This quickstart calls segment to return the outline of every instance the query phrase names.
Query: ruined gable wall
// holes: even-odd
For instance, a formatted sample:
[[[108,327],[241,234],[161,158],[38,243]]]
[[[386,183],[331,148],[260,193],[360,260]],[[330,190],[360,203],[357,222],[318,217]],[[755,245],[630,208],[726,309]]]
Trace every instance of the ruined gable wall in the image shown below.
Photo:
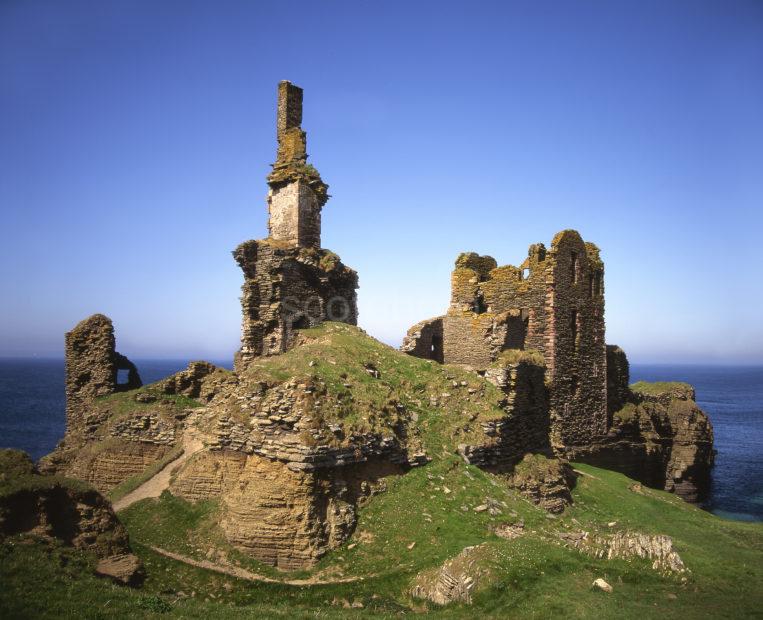
[[[401,351],[420,358],[433,360],[443,364],[444,359],[443,342],[443,316],[433,318],[421,321],[410,328],[403,340]]]
[[[606,352],[604,334],[603,266],[596,247],[591,244],[585,244],[576,231],[568,230],[555,235],[549,255],[553,265],[552,282],[547,302],[547,310],[549,317],[546,360],[548,365],[551,397],[552,439],[556,446],[586,444],[605,434],[607,429],[606,398]]]
[[[142,385],[137,369],[133,363],[124,356],[116,352],[114,330],[111,319],[102,314],[95,314],[81,322],[65,335],[66,411],[67,420],[66,427],[67,433],[79,429],[84,425],[88,407],[96,397],[107,395],[119,390],[134,389]],[[128,375],[126,384],[119,385],[117,381],[118,370],[128,370]]]
[[[484,368],[493,361],[500,352],[508,348],[546,350],[546,312],[545,305],[547,272],[546,251],[541,243],[530,247],[527,258],[519,268],[510,265],[498,267],[492,257],[467,253],[459,256],[451,280],[451,303],[444,321],[444,358],[446,362],[468,365],[477,368]]]

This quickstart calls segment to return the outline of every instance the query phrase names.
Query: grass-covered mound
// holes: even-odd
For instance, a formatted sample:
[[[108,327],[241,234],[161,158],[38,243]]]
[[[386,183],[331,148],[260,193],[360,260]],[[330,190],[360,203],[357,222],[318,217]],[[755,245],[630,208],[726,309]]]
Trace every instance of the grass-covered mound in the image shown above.
[[[256,391],[258,383],[270,385],[286,382],[315,386],[317,390],[315,406],[310,414],[316,427],[326,424],[341,424],[349,432],[369,432],[394,433],[401,423],[412,422],[425,444],[441,452],[445,440],[449,446],[456,436],[463,442],[475,438],[484,439],[480,424],[501,418],[505,414],[500,406],[504,396],[496,387],[474,374],[454,366],[445,366],[401,353],[367,335],[360,328],[340,323],[325,323],[317,327],[300,331],[300,345],[281,355],[252,361],[241,374],[241,382]],[[241,412],[241,420],[248,420],[250,414]]]
[[[89,485],[79,480],[60,476],[41,476],[37,471],[29,455],[22,451],[11,449],[0,449],[0,501],[7,501],[16,494],[23,493],[33,493],[55,489],[68,490],[74,492],[87,492],[93,490]]]
[[[550,515],[511,487],[506,479],[468,465],[455,453],[457,444],[480,433],[480,423],[501,417],[501,392],[472,373],[400,354],[349,326],[327,325],[303,332],[301,346],[285,354],[252,363],[240,380],[251,385],[276,385],[285,381],[316,385],[327,405],[320,410],[321,422],[355,429],[393,432],[402,420],[420,439],[431,461],[402,475],[385,478],[386,488],[361,505],[354,533],[345,544],[324,556],[312,570],[282,574],[227,546],[219,528],[219,501],[209,500],[192,504],[166,492],[159,498],[140,501],[119,514],[131,536],[133,549],[145,563],[147,578],[141,590],[121,589],[78,568],[81,555],[73,550],[7,540],[0,547],[0,615],[7,617],[143,617],[230,618],[397,617],[429,612],[433,617],[622,618],[753,618],[763,606],[763,525],[726,521],[687,504],[675,496],[636,485],[623,475],[587,465],[575,465],[574,504],[559,515]],[[667,572],[653,569],[650,559],[637,557],[606,559],[567,545],[568,537],[585,534],[602,540],[619,532],[669,536],[687,571]],[[442,607],[411,594],[418,582],[430,583],[448,562],[459,570],[473,571],[476,579],[469,604],[458,602]],[[525,464],[529,473],[545,472],[549,464],[536,456]],[[614,588],[609,594],[591,586],[600,577]],[[466,547],[479,547],[479,553],[463,556]],[[240,568],[249,578],[232,576]],[[215,565],[221,572],[198,566]]]
[[[446,457],[394,480],[386,492],[373,498],[364,508],[355,536],[342,548],[327,556],[312,573],[327,578],[358,575],[363,580],[312,587],[249,582],[168,559],[150,550],[150,545],[174,547],[189,554],[188,540],[210,506],[192,506],[169,496],[131,506],[125,517],[135,549],[145,563],[148,577],[141,591],[121,589],[75,568],[80,560],[74,551],[5,542],[0,549],[0,607],[6,617],[141,617],[165,609],[170,616],[190,618],[260,617],[360,617],[373,612],[383,617],[397,617],[401,611],[430,611],[435,617],[596,617],[735,618],[754,617],[763,606],[763,525],[726,521],[688,505],[667,493],[636,487],[622,475],[580,464],[574,506],[554,520],[502,485],[492,476]],[[606,533],[621,529],[670,535],[689,572],[664,576],[640,558],[608,560],[595,558],[560,545],[558,533],[580,530]],[[479,587],[471,606],[456,604],[441,608],[410,597],[409,592],[418,571],[431,569],[460,553],[465,546],[489,544],[492,581]],[[499,523],[523,521],[525,534],[511,541],[490,533]],[[499,502],[501,514],[474,511],[489,497]],[[600,576],[614,587],[611,595],[590,587]],[[344,604],[362,604],[364,609],[345,609]]]

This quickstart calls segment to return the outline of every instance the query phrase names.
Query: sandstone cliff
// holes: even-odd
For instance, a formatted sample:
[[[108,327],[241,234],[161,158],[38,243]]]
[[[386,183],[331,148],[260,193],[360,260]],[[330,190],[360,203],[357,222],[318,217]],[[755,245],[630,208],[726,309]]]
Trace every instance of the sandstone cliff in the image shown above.
[[[93,488],[72,479],[39,475],[27,454],[12,450],[0,450],[0,539],[24,535],[54,541],[73,548],[93,553],[99,560],[95,572],[126,584],[137,585],[143,578],[141,562],[131,553],[127,531],[118,520],[109,502]]]
[[[576,453],[574,458],[619,471],[650,486],[673,492],[689,502],[702,502],[707,496],[710,486],[710,474],[714,460],[713,431],[709,418],[694,402],[694,389],[686,383],[650,383],[633,384],[627,396],[628,400],[623,407],[614,412],[611,428],[607,439]]]

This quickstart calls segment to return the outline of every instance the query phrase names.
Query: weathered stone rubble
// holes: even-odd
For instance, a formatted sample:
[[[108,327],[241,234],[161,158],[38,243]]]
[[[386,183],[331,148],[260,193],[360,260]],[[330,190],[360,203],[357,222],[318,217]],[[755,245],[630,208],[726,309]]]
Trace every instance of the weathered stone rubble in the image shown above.
[[[582,531],[561,533],[560,537],[565,545],[576,549],[594,557],[607,559],[636,557],[649,560],[653,569],[665,573],[669,572],[676,573],[686,572],[686,568],[678,553],[673,549],[672,540],[668,535],[650,535],[638,532],[620,531],[610,535],[604,535]]]
[[[115,515],[110,503],[96,490],[74,485],[64,480],[39,475],[27,454],[17,451],[0,449],[0,459],[4,466],[0,479],[0,540],[9,536],[27,534],[49,539],[54,539],[74,548],[93,552],[100,560],[97,572],[129,585],[138,585],[145,574],[138,558],[131,554],[127,532]]]
[[[477,591],[482,583],[490,574],[489,564],[490,550],[485,544],[467,547],[455,557],[447,561],[439,568],[423,572],[416,576],[411,592],[412,597],[423,599],[427,599],[439,605],[445,605],[453,602],[472,603],[472,593]]]
[[[509,484],[517,489],[530,498],[532,502],[553,514],[561,513],[568,505],[572,504],[571,490],[575,483],[575,476],[569,464],[565,461],[558,459],[549,459],[541,455],[528,454],[516,467],[514,472],[509,478]]]

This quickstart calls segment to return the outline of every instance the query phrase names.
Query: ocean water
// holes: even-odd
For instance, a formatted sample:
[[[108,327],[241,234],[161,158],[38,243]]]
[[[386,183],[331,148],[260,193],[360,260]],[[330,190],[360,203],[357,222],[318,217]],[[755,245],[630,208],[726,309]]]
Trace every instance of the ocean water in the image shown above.
[[[644,365],[632,364],[631,381],[685,381],[695,386],[698,403],[710,416],[714,428],[717,456],[713,474],[711,495],[706,507],[713,512],[727,518],[756,521],[763,521],[763,367],[698,366],[680,365]],[[64,366],[61,360],[0,359],[0,446],[23,449],[36,459],[50,452],[64,434]],[[144,383],[154,382],[187,367],[187,360],[135,360]],[[231,367],[230,361],[216,361],[220,366]]]

